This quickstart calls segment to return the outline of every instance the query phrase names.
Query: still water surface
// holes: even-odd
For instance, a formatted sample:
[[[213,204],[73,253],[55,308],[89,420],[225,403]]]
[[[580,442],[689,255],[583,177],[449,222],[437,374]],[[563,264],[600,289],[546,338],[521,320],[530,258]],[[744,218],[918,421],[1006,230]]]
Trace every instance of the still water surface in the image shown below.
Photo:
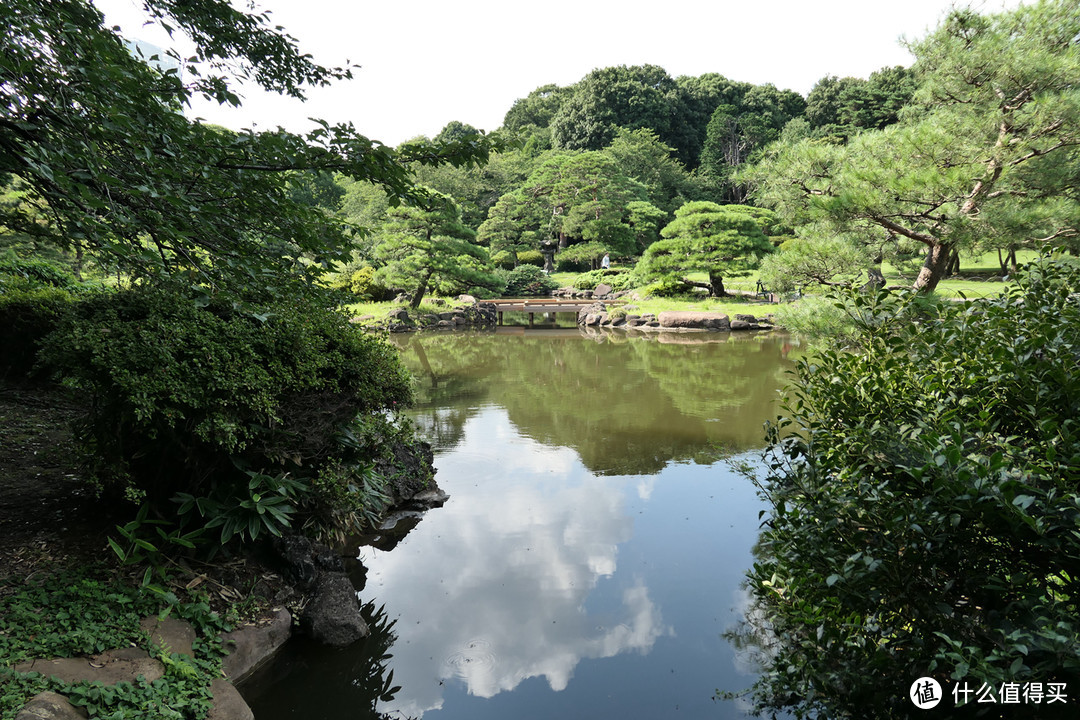
[[[439,720],[498,718],[745,718],[739,703],[714,699],[716,690],[742,690],[754,682],[752,663],[723,638],[747,610],[741,582],[750,563],[762,505],[752,484],[732,469],[731,458],[753,462],[762,443],[762,423],[778,413],[778,392],[792,363],[790,339],[779,335],[681,335],[630,339],[620,333],[589,338],[574,330],[507,331],[496,334],[415,335],[399,341],[404,361],[418,378],[420,403],[412,416],[435,446],[438,483],[451,497],[444,507],[430,512],[393,550],[359,549],[369,574],[360,599],[385,605],[380,627],[393,626],[365,647],[336,652],[301,647],[288,677],[272,679],[252,705],[259,720],[288,717],[367,718],[379,713]],[[399,689],[389,701],[376,700],[389,669]]]

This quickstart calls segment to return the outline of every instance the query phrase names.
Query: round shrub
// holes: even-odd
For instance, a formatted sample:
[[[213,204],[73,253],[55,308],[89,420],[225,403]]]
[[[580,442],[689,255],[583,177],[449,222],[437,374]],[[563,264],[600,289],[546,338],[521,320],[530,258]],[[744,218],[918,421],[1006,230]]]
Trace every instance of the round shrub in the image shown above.
[[[525,250],[517,253],[518,265],[531,265],[542,268],[544,264],[544,255],[538,250]]]
[[[510,297],[523,296],[547,296],[558,286],[541,268],[531,265],[520,265],[509,273],[505,291],[505,295]]]

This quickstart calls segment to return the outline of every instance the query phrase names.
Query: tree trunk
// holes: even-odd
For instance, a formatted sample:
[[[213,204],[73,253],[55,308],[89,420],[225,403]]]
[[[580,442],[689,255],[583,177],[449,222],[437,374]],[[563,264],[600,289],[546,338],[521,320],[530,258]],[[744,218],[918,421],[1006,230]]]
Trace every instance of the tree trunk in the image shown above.
[[[415,291],[409,306],[413,309],[418,308],[427,289],[428,283],[433,273],[433,269],[429,268],[422,276]]]
[[[710,270],[709,275],[710,290],[714,297],[726,297],[727,294],[723,284],[722,276],[711,271]]]
[[[913,287],[921,293],[928,293],[933,292],[944,275],[951,258],[953,248],[951,244],[938,242],[929,246],[926,258]]]
[[[1016,255],[1016,251],[1015,247],[1011,247],[1007,259],[1008,260],[1010,269],[1012,274],[1016,274],[1018,271],[1018,264]]]
[[[960,272],[959,248],[954,248],[951,254],[946,270],[945,277],[952,277]]]
[[[560,230],[559,234],[559,238],[558,245],[559,249],[564,249],[568,247],[568,240],[566,234]]]

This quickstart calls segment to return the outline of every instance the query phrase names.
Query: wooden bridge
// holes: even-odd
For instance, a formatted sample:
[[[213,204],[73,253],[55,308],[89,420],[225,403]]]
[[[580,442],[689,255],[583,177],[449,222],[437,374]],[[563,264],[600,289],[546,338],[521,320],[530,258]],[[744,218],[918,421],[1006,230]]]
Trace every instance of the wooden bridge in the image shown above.
[[[503,324],[504,312],[519,312],[528,313],[530,327],[534,324],[535,314],[575,313],[575,315],[581,310],[594,304],[596,300],[585,298],[574,299],[568,298],[547,298],[507,299],[487,300],[483,302],[495,305],[499,325]]]

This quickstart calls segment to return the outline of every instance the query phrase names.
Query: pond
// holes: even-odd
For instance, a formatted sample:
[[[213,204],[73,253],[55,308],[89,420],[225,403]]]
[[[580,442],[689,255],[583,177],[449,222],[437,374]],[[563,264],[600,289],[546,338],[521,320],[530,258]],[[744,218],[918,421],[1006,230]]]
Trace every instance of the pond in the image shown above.
[[[263,682],[251,704],[259,720],[289,717],[361,718],[387,715],[434,719],[608,717],[651,719],[671,717],[746,718],[740,702],[715,699],[716,690],[742,691],[754,681],[754,663],[724,637],[747,610],[742,578],[750,566],[763,503],[736,465],[755,461],[763,440],[762,424],[779,412],[779,392],[793,363],[791,339],[779,334],[683,334],[631,338],[619,333],[589,336],[575,329],[500,328],[496,333],[421,334],[399,339],[403,359],[419,380],[419,403],[411,416],[435,447],[438,484],[451,496],[444,507],[431,511],[390,551],[361,546],[359,554],[368,571],[361,598],[386,608],[371,618],[378,631],[362,646],[338,652],[298,646]]]

